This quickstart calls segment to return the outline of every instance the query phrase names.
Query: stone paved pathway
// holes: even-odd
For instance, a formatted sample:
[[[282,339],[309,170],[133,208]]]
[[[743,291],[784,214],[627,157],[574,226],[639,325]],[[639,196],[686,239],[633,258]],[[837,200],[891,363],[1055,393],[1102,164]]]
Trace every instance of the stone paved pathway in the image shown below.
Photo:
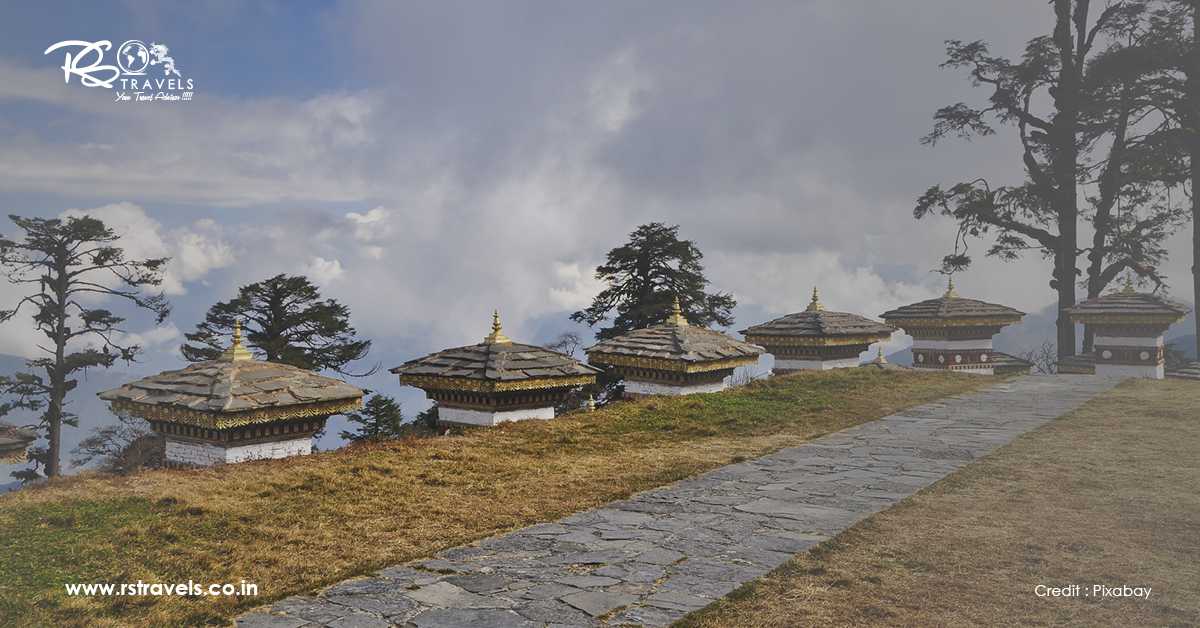
[[[246,628],[320,626],[340,628],[400,625],[421,628],[484,626],[492,628],[547,626],[667,625],[876,512],[883,510],[1022,434],[1068,412],[1117,382],[1088,376],[1025,377],[902,412],[757,459],[736,464],[596,509],[442,552],[433,559],[391,567],[366,578],[345,581],[311,596],[287,597],[269,610],[243,615],[236,623]]]

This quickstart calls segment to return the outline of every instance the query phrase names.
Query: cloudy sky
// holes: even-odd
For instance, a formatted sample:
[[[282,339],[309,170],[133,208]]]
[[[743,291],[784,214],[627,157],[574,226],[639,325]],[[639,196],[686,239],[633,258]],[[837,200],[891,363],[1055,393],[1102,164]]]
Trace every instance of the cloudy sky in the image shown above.
[[[985,97],[956,72],[938,69],[946,38],[988,39],[999,53],[1017,54],[1025,40],[1048,29],[1049,9],[1043,0],[799,1],[782,2],[254,2],[10,4],[0,20],[0,186],[5,213],[48,216],[88,212],[121,229],[131,254],[172,256],[166,287],[176,312],[163,327],[135,318],[131,328],[149,348],[143,368],[179,366],[178,344],[212,302],[232,296],[237,286],[281,272],[306,274],[352,309],[354,325],[377,344],[372,359],[387,367],[434,349],[477,341],[486,333],[492,308],[500,308],[510,337],[539,343],[572,326],[565,318],[599,290],[591,269],[640,222],[669,221],[700,246],[713,285],[737,296],[739,325],[803,308],[815,283],[833,308],[870,314],[941,292],[941,280],[930,272],[952,242],[953,224],[911,219],[912,202],[927,186],[981,175],[1005,183],[1020,180],[1016,144],[1006,135],[923,148],[918,142],[939,105]],[[196,91],[193,102],[118,103],[110,90],[63,83],[61,52],[42,55],[48,45],[67,39],[163,42]],[[959,282],[962,293],[1034,311],[1053,301],[1040,259],[1010,264],[982,258]],[[0,327],[0,352],[29,355],[36,341],[19,320]],[[1185,298],[1189,261],[1183,236],[1174,239],[1167,275]],[[379,377],[371,385],[397,393],[390,379]]]

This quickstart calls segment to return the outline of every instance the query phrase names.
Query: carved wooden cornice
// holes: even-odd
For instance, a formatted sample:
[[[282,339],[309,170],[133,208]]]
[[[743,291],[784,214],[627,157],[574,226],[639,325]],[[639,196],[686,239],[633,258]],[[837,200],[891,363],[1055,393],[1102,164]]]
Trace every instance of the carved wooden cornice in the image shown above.
[[[773,335],[747,333],[746,338],[747,342],[769,348],[773,346],[799,346],[812,347],[835,346],[869,345],[889,338],[891,334],[869,334],[846,336],[832,336],[816,337]]]
[[[704,362],[690,362],[660,358],[619,355],[599,352],[588,353],[589,363],[612,365],[684,373],[697,373],[741,367],[758,363],[758,356],[744,356]]]
[[[359,410],[362,406],[362,398],[327,401],[309,404],[262,408],[248,411],[224,413],[205,412],[177,406],[158,404],[145,404],[124,400],[112,400],[112,409],[119,413],[123,412],[151,421],[162,421],[215,429],[225,429],[254,424],[262,424],[301,418],[325,416]]]
[[[470,378],[423,375],[408,375],[400,374],[399,379],[400,383],[418,388],[436,390],[450,390],[491,393],[533,390],[551,388],[563,388],[593,384],[596,378],[592,375],[565,377],[524,379],[512,381],[483,380]]]

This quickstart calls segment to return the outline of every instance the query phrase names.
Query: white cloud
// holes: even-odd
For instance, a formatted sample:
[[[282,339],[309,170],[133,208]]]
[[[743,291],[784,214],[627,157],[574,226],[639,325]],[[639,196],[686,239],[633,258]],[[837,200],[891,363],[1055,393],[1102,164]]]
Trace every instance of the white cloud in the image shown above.
[[[65,218],[89,215],[102,221],[116,232],[120,238],[115,245],[124,249],[127,259],[134,260],[167,257],[171,259],[164,268],[162,290],[169,295],[181,295],[187,292],[185,284],[202,279],[213,270],[228,266],[236,260],[232,247],[224,241],[220,227],[212,219],[199,219],[189,226],[175,229],[164,228],[158,221],[150,217],[142,207],[128,202],[122,202],[89,209],[70,209],[60,215]]]
[[[305,275],[307,276],[318,285],[325,286],[341,278],[345,273],[339,260],[335,259],[328,260],[318,256],[311,259],[304,270]]]
[[[117,341],[124,345],[138,345],[145,351],[158,351],[167,350],[173,352],[182,338],[182,333],[173,322],[169,321],[140,332],[133,332],[121,334]]]
[[[815,282],[831,307],[869,315],[940,292],[940,280],[929,273],[952,242],[953,224],[940,218],[914,223],[911,203],[926,186],[981,175],[1019,182],[1022,173],[1009,135],[930,149],[916,143],[938,105],[985,97],[960,76],[937,69],[947,31],[997,40],[997,48],[1014,53],[1045,16],[1044,3],[1027,2],[1030,12],[945,0],[931,10],[947,21],[914,20],[907,8],[868,8],[851,3],[792,3],[774,7],[641,5],[631,16],[600,9],[550,15],[533,38],[513,12],[485,9],[474,21],[437,9],[414,15],[399,4],[349,4],[332,11],[331,28],[346,45],[328,51],[348,85],[369,85],[364,89],[313,91],[303,96],[238,98],[212,93],[186,107],[119,107],[46,72],[0,63],[0,103],[27,100],[89,123],[78,138],[58,138],[40,128],[0,134],[0,187],[94,200],[130,198],[237,207],[244,212],[284,207],[275,218],[255,220],[252,239],[205,222],[173,230],[120,203],[111,213],[128,220],[143,254],[172,255],[170,290],[177,293],[241,258],[227,274],[229,283],[256,281],[279,272],[306,272],[329,294],[348,304],[363,335],[381,338],[418,338],[432,348],[481,338],[493,307],[501,308],[510,336],[533,334],[527,321],[583,307],[601,287],[591,269],[638,224],[654,220],[681,225],[681,236],[697,241],[714,288],[733,292],[753,316],[777,315],[802,309]],[[960,292],[1033,311],[1051,300],[1045,263],[1035,258],[1006,266],[978,255],[976,268],[961,278]],[[1186,241],[1172,240],[1174,280],[1186,279]],[[419,36],[454,22],[461,37],[446,41]],[[372,68],[398,59],[428,59],[383,75]]]
[[[575,310],[587,307],[591,302],[594,296],[605,287],[604,283],[596,278],[590,267],[586,268],[575,262],[570,263],[556,262],[553,265],[555,281],[549,289],[549,301],[553,305],[566,310]]]
[[[348,212],[345,219],[354,227],[354,237],[361,242],[374,242],[384,239],[389,235],[390,227],[388,223],[390,212],[382,207],[376,207],[364,213]]]
[[[629,48],[610,57],[593,76],[588,87],[588,94],[591,114],[596,124],[605,131],[612,133],[620,131],[640,113],[640,99],[645,97],[647,91],[651,89],[652,82],[644,69],[638,65],[634,51]]]

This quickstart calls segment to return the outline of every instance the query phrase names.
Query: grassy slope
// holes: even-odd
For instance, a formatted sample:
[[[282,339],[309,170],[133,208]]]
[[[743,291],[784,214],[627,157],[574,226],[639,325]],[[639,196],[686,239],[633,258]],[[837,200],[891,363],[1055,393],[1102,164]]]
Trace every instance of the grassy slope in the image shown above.
[[[1196,408],[1200,387],[1192,382],[1130,382],[922,492],[898,506],[875,516],[680,623],[687,628],[825,625],[848,626],[1037,625],[1200,625],[1200,460],[1200,412]],[[1154,587],[1150,599],[1040,598],[1033,593],[1036,584],[1060,586],[1077,583]]]
[[[720,394],[624,403],[547,422],[531,421],[444,438],[409,439],[281,461],[261,461],[205,470],[148,472],[125,478],[76,478],[0,498],[0,626],[15,622],[39,625],[172,625],[221,622],[242,609],[528,524],[553,519],[750,456],[754,456],[993,381],[978,377],[853,370],[776,378]],[[61,591],[63,582],[135,582],[239,582],[243,579],[259,584],[261,596],[253,599],[67,598]]]

